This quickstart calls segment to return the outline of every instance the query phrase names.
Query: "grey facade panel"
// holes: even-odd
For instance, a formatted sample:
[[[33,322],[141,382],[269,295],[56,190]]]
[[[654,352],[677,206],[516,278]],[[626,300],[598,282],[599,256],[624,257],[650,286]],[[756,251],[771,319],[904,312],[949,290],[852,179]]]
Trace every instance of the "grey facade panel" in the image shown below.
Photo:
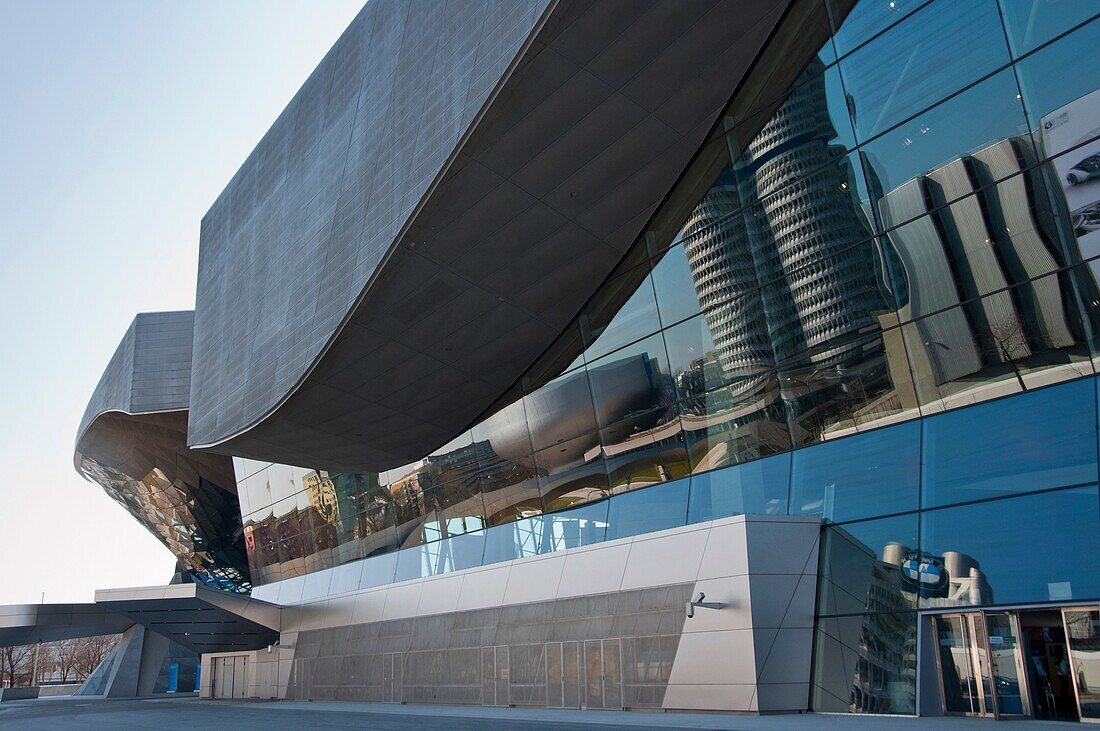
[[[371,3],[356,20],[206,217],[203,223],[189,444],[257,459],[351,471],[376,471],[418,459],[466,428],[505,392],[557,336],[620,259],[698,147],[786,6],[781,0],[756,0],[750,3],[614,3],[558,2],[543,16],[542,6],[479,4],[457,14],[451,4]],[[346,118],[316,110],[328,98],[312,90],[317,78],[342,78],[343,71],[325,70],[369,31],[368,59],[389,43],[384,59],[345,71],[359,77],[358,108],[334,153],[333,127]],[[262,201],[251,191],[260,161],[279,153],[288,144],[286,175]],[[287,131],[288,115],[311,119],[308,142]],[[428,37],[436,50],[430,57],[407,50]]]
[[[202,225],[190,441],[197,444],[218,441],[252,424],[295,387],[354,303],[415,206],[422,197],[546,5],[542,2],[369,2],[292,101],[208,213]]]
[[[94,420],[102,414],[113,411],[131,414],[184,409],[188,407],[194,311],[139,313],[127,330],[94,391],[78,428],[77,437],[78,443]]]

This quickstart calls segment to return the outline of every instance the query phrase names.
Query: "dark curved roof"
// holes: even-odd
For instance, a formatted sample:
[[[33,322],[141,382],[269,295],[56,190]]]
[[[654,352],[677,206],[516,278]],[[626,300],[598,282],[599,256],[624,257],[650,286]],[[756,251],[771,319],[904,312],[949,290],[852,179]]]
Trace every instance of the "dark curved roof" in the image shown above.
[[[272,128],[203,220],[189,444],[257,459],[352,471],[383,470],[426,454],[466,428],[510,387],[559,334],[621,258],[701,143],[781,14],[786,0],[630,3],[484,1],[459,10],[451,3],[369,2]]]
[[[241,528],[233,465],[227,456],[192,451],[185,445],[194,317],[194,312],[139,313],[124,336],[92,396],[78,430],[73,460],[78,473],[99,485],[170,549],[186,572],[205,584],[235,591],[249,588],[249,573]]]

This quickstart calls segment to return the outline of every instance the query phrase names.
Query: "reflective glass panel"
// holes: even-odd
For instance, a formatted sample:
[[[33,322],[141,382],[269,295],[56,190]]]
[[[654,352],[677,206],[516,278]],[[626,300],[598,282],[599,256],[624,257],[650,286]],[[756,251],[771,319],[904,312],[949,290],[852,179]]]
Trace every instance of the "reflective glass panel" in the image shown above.
[[[929,1],[927,0],[826,0],[832,26],[835,30],[833,39],[839,55],[845,55],[880,33],[904,19]]]
[[[1097,136],[1096,112],[1100,99],[1097,89],[1100,84],[1100,49],[1095,41],[1099,20],[1093,22],[1043,48],[1019,62],[1016,67],[1023,93],[1024,102],[1032,128],[1046,155],[1051,157],[1078,146]]]
[[[925,507],[977,500],[1012,493],[1091,482],[1097,480],[1097,441],[1095,383],[1092,379],[1085,379],[931,417],[923,422],[923,501]]]
[[[920,423],[911,422],[797,450],[793,454],[791,489],[791,514],[820,515],[834,522],[917,510],[920,466]]]
[[[662,326],[666,327],[697,314],[701,309],[701,293],[697,288],[695,275],[683,244],[672,248],[663,254],[651,274]]]
[[[586,366],[598,423],[602,427],[616,424],[637,414],[673,404],[676,400],[675,390],[670,375],[663,336],[659,333],[628,346]]]
[[[778,381],[774,373],[764,373],[758,378],[742,380],[716,390],[685,399],[681,404],[681,422],[691,461],[693,474],[748,461],[791,449],[791,443],[786,414],[780,394]]]
[[[779,515],[787,513],[788,489],[790,475],[791,453],[785,453],[735,466],[694,475],[691,479],[688,513],[688,523],[696,523],[741,514],[760,514]]]
[[[608,477],[600,443],[598,433],[592,433],[566,441],[537,453],[535,457],[539,478],[540,492],[544,510],[549,512],[581,503],[602,499],[609,491]]]
[[[911,514],[891,518],[863,521],[828,527],[824,530],[818,600],[818,614],[841,614],[871,611],[894,611],[916,607],[918,586],[909,582],[901,571],[905,562],[918,557],[918,514]]]
[[[903,326],[905,345],[923,413],[928,414],[1091,374],[1089,344],[1093,339],[1093,325],[1081,319],[1082,308],[1092,316],[1092,297],[1082,298],[1081,294],[1096,290],[1095,280],[1088,267],[1078,267],[974,300]]]
[[[1099,12],[1094,2],[1075,0],[1000,0],[1005,27],[1014,56],[1018,57],[1023,55],[1054,37],[1087,20]]]
[[[885,130],[1007,63],[1009,55],[995,0],[973,0],[966,2],[944,0],[931,3],[839,62],[853,112],[857,137],[862,141]]]
[[[906,612],[819,618],[816,625],[811,706],[814,711],[838,713],[913,714],[916,709],[917,647],[917,614]]]
[[[538,549],[540,554],[554,552],[605,541],[608,524],[608,501],[604,500],[599,502],[551,514],[547,514],[538,519],[541,525],[541,537]]]
[[[585,361],[591,362],[626,345],[658,331],[661,327],[648,265],[635,268],[604,283],[580,317],[581,330],[585,345]]]
[[[873,333],[825,343],[792,359],[782,366],[779,374],[781,391],[788,414],[793,444],[800,446],[836,438],[860,429],[868,429],[890,423],[903,415],[907,407],[894,383],[896,377],[906,378],[905,354],[896,340],[867,328]]]
[[[626,493],[614,494],[609,501],[607,541],[685,525],[688,505],[689,480],[681,479]]]
[[[943,582],[923,589],[921,604],[928,607],[1071,600],[1097,596],[1100,591],[1100,577],[1095,568],[1095,557],[1100,549],[1100,496],[1095,486],[1009,498],[923,512],[921,527],[921,548],[942,567]]]
[[[875,200],[891,200],[891,193],[917,177],[942,166],[959,157],[1007,139],[1021,138],[1030,154],[1030,136],[1015,77],[1011,69],[1007,69],[910,119],[861,147],[870,185],[875,191]],[[918,214],[910,206],[903,209],[898,201],[894,209],[885,211],[882,216],[884,226],[890,227]],[[903,197],[905,193],[899,193],[894,197]]]

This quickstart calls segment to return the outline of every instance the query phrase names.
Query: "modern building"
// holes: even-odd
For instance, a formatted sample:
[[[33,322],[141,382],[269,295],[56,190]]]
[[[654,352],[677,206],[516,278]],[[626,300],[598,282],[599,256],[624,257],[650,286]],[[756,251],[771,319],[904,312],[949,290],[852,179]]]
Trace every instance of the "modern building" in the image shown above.
[[[147,526],[180,560],[174,586],[103,593],[91,609],[181,642],[201,659],[203,695],[556,707],[1100,718],[1100,498],[1097,368],[1100,363],[1100,298],[1093,219],[1100,181],[1068,173],[1100,149],[1100,7],[1088,2],[779,0],[619,3],[578,0],[474,0],[464,3],[370,0],[202,219],[196,312],[139,315],[95,392],[77,441],[76,466]],[[6,631],[31,633],[41,623],[25,610]]]

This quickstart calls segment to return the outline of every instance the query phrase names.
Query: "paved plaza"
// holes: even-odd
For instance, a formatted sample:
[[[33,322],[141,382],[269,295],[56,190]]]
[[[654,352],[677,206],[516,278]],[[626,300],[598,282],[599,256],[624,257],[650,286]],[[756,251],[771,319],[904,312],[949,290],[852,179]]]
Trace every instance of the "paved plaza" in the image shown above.
[[[381,731],[447,729],[451,730],[532,729],[538,730],[591,729],[610,731],[617,729],[714,729],[724,731],[804,731],[821,729],[827,731],[962,731],[1000,728],[995,721],[961,718],[908,718],[805,714],[760,716],[717,714],[625,712],[319,702],[267,702],[205,701],[194,697],[110,700],[69,697],[5,703],[0,707],[0,729],[153,729],[160,730],[221,728],[248,729],[369,729]],[[1074,728],[1064,723],[1014,721],[1010,728],[1014,731]]]

